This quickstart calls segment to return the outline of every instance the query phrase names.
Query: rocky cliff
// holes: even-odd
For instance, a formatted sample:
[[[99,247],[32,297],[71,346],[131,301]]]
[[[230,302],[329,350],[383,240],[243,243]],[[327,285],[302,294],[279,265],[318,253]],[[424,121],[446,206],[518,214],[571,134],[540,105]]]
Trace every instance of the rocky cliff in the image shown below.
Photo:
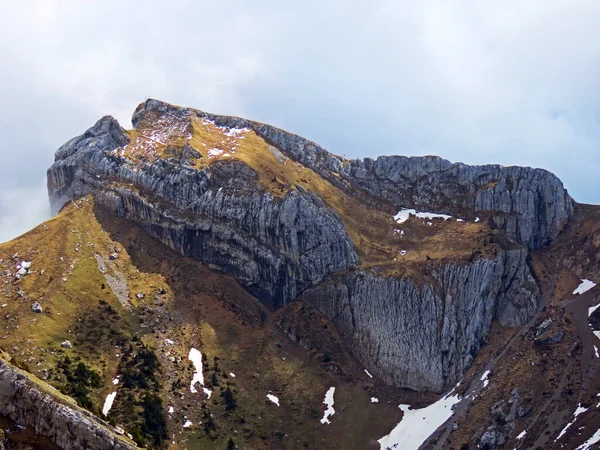
[[[363,271],[354,271],[348,276],[341,276],[305,292],[301,298],[326,314],[340,331],[367,369],[390,385],[401,386],[416,390],[427,390],[439,392],[455,384],[470,366],[477,352],[487,336],[493,319],[498,319],[503,326],[521,325],[536,313],[538,290],[526,263],[526,250],[518,249],[501,252],[495,259],[480,259],[469,265],[448,264],[435,266],[432,271],[432,281],[419,285],[407,278],[382,277]]]
[[[61,146],[48,173],[48,187],[53,211],[59,210],[67,201],[92,193],[100,206],[131,220],[176,251],[232,275],[256,297],[277,308],[301,296],[332,319],[365,366],[392,385],[414,389],[439,391],[456,382],[484,341],[494,318],[507,326],[521,325],[531,317],[538,307],[538,289],[527,263],[527,250],[548,244],[572,217],[574,203],[556,177],[540,169],[457,165],[436,157],[410,158],[396,156],[350,161],[331,154],[310,141],[271,126],[238,118],[214,115],[149,99],[138,107],[133,117],[134,130],[126,131],[111,117],[102,118],[91,130]],[[412,217],[400,230],[391,218],[400,207],[450,214],[454,219],[424,222]]]
[[[338,216],[311,193],[294,190],[281,199],[275,199],[272,194],[253,190],[257,180],[256,172],[246,165],[235,161],[214,164],[202,170],[194,170],[167,160],[145,163],[140,167],[128,165],[125,158],[113,151],[130,140],[113,118],[105,117],[83,135],[65,144],[56,154],[56,161],[48,173],[48,184],[52,206],[55,212],[67,201],[90,193],[98,193],[98,201],[119,215],[132,219],[158,239],[187,256],[191,256],[233,275],[254,294],[269,304],[279,306],[293,299],[303,290],[320,282],[330,273],[356,265],[357,256]]]
[[[134,444],[110,430],[108,424],[102,422],[95,416],[79,407],[73,402],[65,398],[41,381],[18,369],[0,357],[0,415],[6,417],[20,425],[31,427],[38,435],[50,438],[56,445],[65,450],[109,449],[128,450],[137,448]]]
[[[222,116],[185,108],[180,108],[155,100],[149,100],[137,107],[132,120],[134,127],[150,112],[158,111],[183,117],[193,114],[209,119],[222,126],[234,128],[250,128],[267,141],[280,148],[292,159],[309,167],[334,184],[341,186],[355,186],[375,196],[387,200],[397,207],[434,210],[451,214],[466,210],[472,213],[492,211],[494,224],[514,240],[531,248],[536,248],[551,242],[564,227],[573,214],[574,203],[559,179],[548,171],[523,167],[505,167],[497,165],[472,166],[460,163],[452,163],[437,156],[415,157],[393,156],[381,156],[375,160],[368,158],[349,161],[330,153],[314,142],[272,126],[236,117]]]

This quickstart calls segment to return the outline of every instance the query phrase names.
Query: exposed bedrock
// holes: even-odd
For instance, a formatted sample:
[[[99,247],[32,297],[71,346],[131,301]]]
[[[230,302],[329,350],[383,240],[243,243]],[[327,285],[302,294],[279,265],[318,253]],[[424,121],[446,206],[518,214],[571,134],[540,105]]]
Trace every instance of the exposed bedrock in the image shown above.
[[[525,249],[503,251],[494,259],[480,259],[469,265],[461,266],[453,264],[438,265],[433,271],[431,280],[418,285],[411,279],[384,278],[358,270],[331,280],[305,292],[300,298],[325,313],[336,326],[355,354],[370,372],[391,385],[417,390],[442,391],[454,385],[470,365],[489,332],[492,320],[497,319],[504,327],[524,324],[536,311],[539,292],[527,265]]]
[[[164,161],[154,164],[145,164],[142,170],[123,163],[122,158],[113,152],[123,139],[102,139],[102,149],[94,137],[71,140],[57,152],[57,159],[48,172],[48,187],[53,210],[58,210],[66,201],[91,193],[96,194],[96,202],[117,214],[135,222],[150,234],[184,255],[193,257],[213,267],[229,273],[265,303],[276,307],[291,301],[302,291],[317,284],[333,272],[355,266],[359,260],[341,221],[335,212],[325,207],[318,197],[308,192],[292,191],[280,199],[267,192],[251,188],[256,183],[256,175],[251,168],[240,162],[216,163],[203,170],[192,170]],[[109,117],[102,119],[93,129],[114,130],[113,126],[101,122],[117,123]],[[119,180],[120,186],[107,188],[111,181]]]
[[[172,249],[232,275],[259,299],[276,308],[300,296],[332,319],[358,358],[373,373],[392,385],[415,389],[440,391],[456,382],[469,365],[488,334],[493,319],[507,326],[521,325],[536,313],[538,290],[527,264],[527,248],[511,243],[492,260],[481,257],[463,265],[447,262],[423,262],[431,274],[419,280],[383,277],[356,269],[359,258],[339,216],[311,192],[292,189],[280,198],[259,187],[254,169],[239,161],[219,161],[197,170],[169,161],[129,164],[117,149],[129,142],[128,136],[113,118],[106,116],[84,134],[61,146],[48,173],[48,188],[53,211],[58,211],[67,201],[93,193],[96,204],[131,220]],[[276,128],[237,118],[215,116],[150,100],[137,109],[133,119],[134,127],[148,110],[158,110],[183,117],[194,114],[231,127],[249,127],[290,156],[355,196],[357,187],[399,206],[425,208],[438,212],[491,211],[492,220],[512,238],[530,248],[543,244],[557,234],[572,213],[573,202],[555,176],[540,170],[491,166],[471,167],[431,157],[413,158],[393,157],[359,161],[343,161],[309,141]]]
[[[491,165],[475,166],[451,162],[436,156],[415,157],[395,156],[381,156],[374,160],[369,158],[348,161],[330,153],[317,144],[300,136],[272,126],[236,117],[215,115],[192,109],[175,107],[166,103],[149,99],[134,112],[133,123],[139,122],[147,112],[158,110],[181,116],[193,114],[213,120],[218,125],[253,129],[257,134],[284,151],[288,156],[312,169],[339,187],[353,186],[392,203],[397,207],[416,208],[454,215],[465,212],[491,212],[492,224],[505,232],[508,237],[532,249],[548,244],[556,237],[573,215],[574,202],[556,176],[545,170],[526,167]]]
[[[21,425],[31,427],[37,435],[48,437],[59,447],[65,450],[84,450],[93,449],[102,450],[106,449],[127,450],[138,448],[118,435],[91,413],[60,398],[59,392],[53,394],[49,386],[43,388],[35,383],[31,378],[0,358],[0,414]]]

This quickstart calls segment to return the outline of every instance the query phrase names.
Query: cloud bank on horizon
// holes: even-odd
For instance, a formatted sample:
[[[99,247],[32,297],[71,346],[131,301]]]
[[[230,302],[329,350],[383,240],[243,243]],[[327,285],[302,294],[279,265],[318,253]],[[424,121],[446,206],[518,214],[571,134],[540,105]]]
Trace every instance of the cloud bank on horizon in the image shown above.
[[[350,157],[374,157],[384,154],[422,155],[435,153],[449,160],[475,164],[525,165],[546,168],[558,175],[578,202],[600,203],[600,90],[597,80],[600,73],[600,3],[593,0],[510,0],[494,4],[485,0],[375,1],[336,0],[293,2],[231,0],[222,2],[184,0],[172,3],[121,1],[34,0],[4,4],[0,25],[1,48],[0,96],[4,103],[0,116],[1,155],[0,180],[0,242],[16,236],[48,217],[46,194],[40,184],[58,146],[84,131],[100,117],[111,113],[127,128],[135,106],[148,97],[215,112],[242,116],[273,124],[308,137],[333,152]]]

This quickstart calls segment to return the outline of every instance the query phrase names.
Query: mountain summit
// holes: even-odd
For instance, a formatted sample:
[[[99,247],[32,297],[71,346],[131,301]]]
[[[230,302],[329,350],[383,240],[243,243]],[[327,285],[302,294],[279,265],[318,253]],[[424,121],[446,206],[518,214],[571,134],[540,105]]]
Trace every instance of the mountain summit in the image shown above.
[[[448,448],[463,449],[592,447],[600,417],[594,402],[600,386],[594,375],[598,365],[596,308],[600,235],[600,208],[575,203],[556,176],[542,169],[452,163],[438,157],[383,156],[376,159],[350,160],[334,155],[311,141],[272,126],[236,117],[216,115],[151,99],[139,105],[132,118],[133,130],[125,130],[109,115],[59,148],[48,172],[48,191],[55,218],[0,248],[6,315],[2,361],[8,380],[31,376],[31,388],[7,400],[0,417],[46,438],[62,448],[104,448],[88,439],[83,445],[80,431],[59,439],[71,425],[56,411],[22,413],[33,388],[50,393],[53,386],[77,401],[72,414],[94,413],[86,430],[103,429],[101,441],[160,448]],[[61,403],[59,394],[51,394],[47,403]]]
[[[278,308],[300,297],[330,318],[351,346],[353,352],[370,372],[393,386],[440,392],[455,384],[469,366],[495,319],[508,326],[524,325],[534,314],[539,306],[539,291],[526,260],[529,250],[545,245],[558,235],[573,214],[573,202],[558,179],[548,172],[534,169],[453,164],[437,157],[381,157],[376,160],[346,160],[331,154],[314,143],[271,126],[232,117],[218,116],[149,99],[137,108],[133,116],[134,131],[126,132],[111,117],[102,118],[93,128],[61,147],[48,174],[48,189],[54,211],[70,200],[93,193],[96,203],[117,216],[127,218],[175,251],[229,274],[269,307]],[[403,220],[394,219],[398,212],[407,211]],[[417,211],[431,214],[429,219],[420,218]]]

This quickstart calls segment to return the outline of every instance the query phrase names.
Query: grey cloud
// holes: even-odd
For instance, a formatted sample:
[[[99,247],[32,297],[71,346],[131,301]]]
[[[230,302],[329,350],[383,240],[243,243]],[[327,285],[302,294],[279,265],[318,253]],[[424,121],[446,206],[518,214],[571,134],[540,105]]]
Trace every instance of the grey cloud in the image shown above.
[[[585,0],[508,1],[496,6],[486,1],[329,1],[285,2],[199,1],[157,2],[112,1],[38,0],[5,5],[0,20],[0,59],[6,69],[0,72],[0,97],[4,106],[0,115],[1,156],[0,189],[9,196],[14,189],[44,197],[38,186],[57,146],[84,130],[105,114],[113,114],[127,127],[134,107],[148,96],[220,113],[240,115],[282,126],[319,142],[334,153],[360,157],[394,153],[411,155],[436,154],[454,161],[529,165],[547,168],[561,177],[578,202],[599,202],[600,93],[596,83],[600,69],[599,3]],[[1,237],[7,238],[26,229],[19,229],[19,204],[6,201],[0,210]]]
[[[0,192],[0,242],[4,242],[20,235],[29,230],[50,217],[50,209],[49,204],[46,198],[46,192],[45,179],[36,186],[24,188],[11,188]]]

